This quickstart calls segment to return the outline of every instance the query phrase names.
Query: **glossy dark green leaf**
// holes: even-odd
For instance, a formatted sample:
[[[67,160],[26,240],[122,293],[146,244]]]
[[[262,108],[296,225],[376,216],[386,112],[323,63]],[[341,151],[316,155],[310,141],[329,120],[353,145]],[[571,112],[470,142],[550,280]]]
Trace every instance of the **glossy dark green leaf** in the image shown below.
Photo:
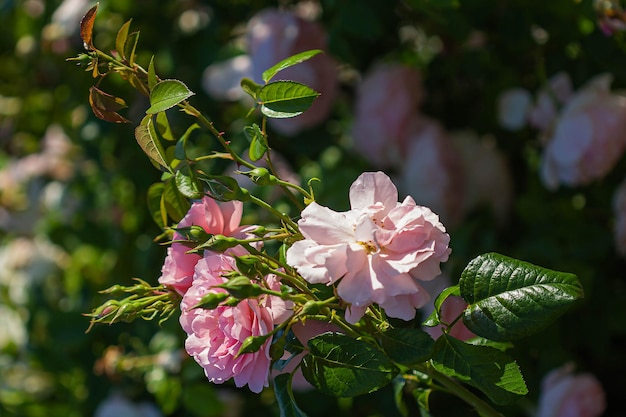
[[[382,347],[389,358],[398,363],[409,367],[422,363],[431,358],[434,341],[427,333],[420,329],[414,328],[396,328],[390,329],[383,333],[381,339]]]
[[[575,300],[583,297],[583,290],[580,283],[574,274],[554,271],[495,253],[488,253],[473,259],[462,273],[459,283],[462,297],[469,303],[462,320],[469,330],[480,336],[497,341],[506,341],[527,336],[548,325],[567,310]]]
[[[287,58],[279,62],[270,68],[266,70],[262,73],[263,82],[267,83],[279,72],[285,69],[310,59],[316,55],[324,51],[318,50],[309,50],[297,54]]]
[[[193,95],[194,93],[188,89],[185,84],[178,80],[169,79],[158,82],[153,88],[150,95],[150,106],[145,113],[152,114],[167,110],[175,106]]]
[[[273,118],[287,118],[294,117],[302,113],[310,107],[313,102],[319,95],[319,93],[306,85],[292,81],[276,81],[265,85],[258,92],[257,99],[261,107],[261,111],[267,116]]]
[[[135,129],[135,137],[138,143],[146,155],[159,167],[165,170],[170,170],[166,160],[165,151],[158,136],[153,123],[152,116],[148,115],[143,118],[143,119],[139,126]]]
[[[280,417],[306,417],[306,415],[297,405],[291,387],[291,374],[281,374],[274,378],[274,391],[280,411]]]
[[[399,371],[383,352],[368,343],[340,333],[325,333],[308,340],[309,353],[304,357],[302,368],[304,376],[312,385],[325,394],[337,397],[351,397],[368,393],[375,391],[390,383]]]
[[[527,388],[520,370],[516,362],[505,353],[499,350],[485,346],[477,346],[465,343],[448,335],[444,334],[435,341],[435,351],[432,361],[433,366],[440,372],[448,376],[456,378],[475,387],[485,393],[495,404],[510,404],[529,392]]]

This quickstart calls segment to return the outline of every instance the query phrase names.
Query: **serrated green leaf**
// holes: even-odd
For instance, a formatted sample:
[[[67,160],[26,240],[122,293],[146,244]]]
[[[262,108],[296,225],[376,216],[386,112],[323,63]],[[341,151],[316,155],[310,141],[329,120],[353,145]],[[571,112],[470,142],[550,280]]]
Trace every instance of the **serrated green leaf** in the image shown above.
[[[306,85],[292,81],[276,81],[267,84],[260,89],[257,96],[257,100],[261,106],[261,111],[267,116],[273,118],[287,118],[294,117],[302,113],[310,107],[313,102],[319,95],[319,93]]]
[[[398,363],[410,367],[414,365],[422,363],[430,358],[434,342],[432,338],[426,333],[420,329],[414,328],[395,328],[387,331],[382,334],[381,341],[383,349],[389,358]]]
[[[340,333],[325,333],[308,340],[309,353],[303,359],[302,368],[306,380],[323,393],[337,397],[351,397],[373,392],[390,383],[399,371],[383,352],[365,342]]]
[[[158,82],[158,78],[156,74],[155,66],[154,61],[154,56],[152,56],[148,67],[148,73],[147,78],[149,90],[152,91],[154,87]]]
[[[166,160],[165,152],[155,129],[151,115],[146,115],[135,130],[135,137],[138,143],[146,155],[159,167],[165,170],[170,170]]]
[[[274,380],[274,391],[280,411],[280,417],[306,417],[306,415],[297,405],[294,398],[291,386],[291,374],[279,374]]]
[[[137,43],[138,43],[139,33],[138,31],[128,34],[127,39],[126,39],[123,52],[126,59],[129,65],[129,66],[133,66],[135,62],[135,54]]]
[[[167,213],[163,210],[161,205],[162,197],[164,190],[164,186],[162,182],[152,184],[148,189],[147,194],[147,202],[148,208],[152,218],[158,226],[162,229],[164,229],[167,223]]]
[[[497,404],[510,404],[529,392],[527,388],[520,370],[516,362],[505,353],[492,347],[469,345],[444,333],[435,343],[435,351],[432,362],[434,368],[445,375],[456,378],[471,385],[480,390],[489,397],[491,401]]]
[[[179,222],[186,214],[191,206],[189,202],[180,192],[177,187],[173,178],[171,178],[164,182],[164,191],[162,197],[163,200],[162,204],[171,219],[175,222]]]
[[[320,50],[309,50],[297,54],[287,58],[279,62],[270,68],[266,70],[262,73],[262,77],[265,83],[267,83],[279,72],[285,69],[305,61],[313,57],[318,54],[324,52]]]
[[[190,166],[186,162],[177,167],[175,175],[175,182],[177,187],[181,194],[190,199],[200,199],[204,194],[203,190],[194,173]]]
[[[490,253],[479,256],[471,261],[462,273],[459,283],[462,297],[469,303],[462,320],[469,330],[480,336],[497,341],[507,341],[527,336],[546,326],[566,311],[575,300],[583,297],[583,290],[575,274],[554,271],[498,254]]]
[[[268,149],[267,141],[260,128],[256,123],[251,126],[244,127],[244,134],[250,142],[249,152],[248,150],[250,160],[253,162],[260,160]]]
[[[115,46],[118,54],[119,54],[122,60],[126,60],[125,51],[125,46],[128,38],[129,30],[132,19],[130,19],[121,27],[116,36]]]
[[[173,107],[195,94],[189,90],[185,84],[178,80],[169,79],[158,82],[153,88],[150,95],[150,102],[151,106],[146,110],[146,114],[152,114],[164,111]]]

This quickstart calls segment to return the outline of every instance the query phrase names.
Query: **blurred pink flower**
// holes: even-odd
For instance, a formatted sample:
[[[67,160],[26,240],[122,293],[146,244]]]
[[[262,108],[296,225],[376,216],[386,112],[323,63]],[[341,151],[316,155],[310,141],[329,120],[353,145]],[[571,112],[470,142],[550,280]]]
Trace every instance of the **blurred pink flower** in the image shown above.
[[[243,203],[236,201],[219,203],[206,195],[202,200],[193,203],[190,209],[183,219],[178,224],[178,228],[188,227],[193,225],[202,227],[207,233],[244,238],[248,236],[246,232],[253,230],[257,226],[240,226],[243,208]],[[162,274],[159,279],[159,283],[170,286],[176,290],[179,294],[183,295],[191,285],[196,263],[200,260],[201,256],[197,254],[189,254],[190,247],[180,242],[175,242],[184,238],[178,233],[174,233],[172,245],[168,249],[162,269]],[[245,250],[240,247],[231,248],[225,253],[235,253],[239,255],[245,254]]]
[[[449,324],[461,314],[462,314],[467,306],[467,302],[460,296],[449,296],[442,304],[440,312],[440,320],[448,324]],[[458,320],[450,330],[448,334],[460,340],[466,341],[477,336],[467,328],[462,321],[462,320]],[[436,339],[442,335],[442,324],[434,327],[426,327],[423,329],[435,339]]]
[[[609,87],[612,79],[610,75],[605,74],[592,79],[567,102],[556,122],[552,131],[547,132],[547,141],[543,156],[541,172],[543,181],[548,188],[555,189],[560,183],[570,186],[583,185],[603,177],[613,168],[622,155],[626,146],[626,97],[610,93]]]
[[[418,107],[422,102],[424,95],[420,73],[415,69],[399,64],[380,63],[376,65],[365,75],[356,92],[356,107],[352,130],[352,135],[355,148],[361,154],[375,167],[383,168],[397,165],[399,161],[403,161],[407,150],[407,139],[412,119],[417,115]]]
[[[512,88],[502,92],[498,99],[498,118],[501,126],[508,130],[514,131],[520,129],[526,125],[528,113],[532,102],[531,94],[526,90],[522,88]]]
[[[497,221],[501,224],[507,220],[513,199],[513,183],[512,174],[507,159],[497,148],[495,138],[487,136],[481,138],[471,131],[455,132],[452,139],[462,161],[464,177],[463,186],[463,211],[467,213],[483,207],[489,208]],[[446,217],[441,216],[444,222]]]
[[[290,313],[287,303],[278,297],[264,295],[257,298],[244,299],[235,306],[219,306],[213,310],[193,308],[207,292],[224,292],[226,290],[214,287],[228,281],[222,275],[236,269],[234,258],[228,255],[206,252],[204,257],[196,264],[192,285],[184,295],[181,304],[180,322],[183,329],[188,335],[185,344],[186,351],[204,368],[206,376],[211,382],[220,384],[232,378],[238,388],[247,385],[251,391],[257,393],[267,386],[271,360],[269,351],[272,339],[268,338],[258,351],[237,356],[242,344],[248,336],[261,336],[266,335],[273,330],[273,326],[286,320]],[[268,287],[277,291],[280,286],[278,279],[271,275],[265,278]]]
[[[298,53],[314,49],[327,50],[327,36],[323,27],[318,23],[301,18],[292,12],[273,9],[265,9],[257,14],[249,21],[247,29],[248,50],[251,58],[252,73],[256,82],[262,83],[261,73],[280,61]],[[296,81],[307,85],[321,93],[309,109],[297,117],[285,119],[270,119],[269,121],[273,128],[283,134],[292,136],[325,120],[330,112],[338,87],[336,61],[327,53],[322,53],[307,61],[281,71],[275,78]]]
[[[534,105],[530,109],[528,115],[529,123],[534,127],[542,131],[547,131],[554,121],[557,116],[559,109],[572,97],[573,91],[571,80],[568,74],[561,72],[555,75],[548,80],[548,85],[538,92]]]
[[[407,148],[405,152],[405,161],[400,176],[400,189],[405,193],[412,196],[418,204],[426,206],[438,213],[444,223],[453,228],[459,224],[464,214],[464,176],[462,160],[449,135],[437,122],[425,117],[412,119],[407,137]]]
[[[573,364],[567,364],[562,367],[552,371],[544,377],[536,417],[599,417],[606,409],[605,394],[599,381],[591,373],[573,374]]]
[[[354,323],[360,319],[369,305],[377,302],[389,316],[409,320],[415,317],[415,309],[423,306],[429,298],[428,293],[419,285],[418,280],[431,280],[440,274],[440,263],[447,261],[450,251],[448,247],[449,237],[439,219],[429,208],[417,205],[410,196],[399,204],[397,189],[383,172],[364,173],[355,180],[350,189],[351,211],[337,212],[313,202],[304,209],[299,224],[301,232],[305,239],[294,243],[287,253],[287,263],[297,269],[304,279],[311,283],[325,283],[329,285],[339,281],[337,292],[340,298],[351,304],[346,312],[346,319]]]

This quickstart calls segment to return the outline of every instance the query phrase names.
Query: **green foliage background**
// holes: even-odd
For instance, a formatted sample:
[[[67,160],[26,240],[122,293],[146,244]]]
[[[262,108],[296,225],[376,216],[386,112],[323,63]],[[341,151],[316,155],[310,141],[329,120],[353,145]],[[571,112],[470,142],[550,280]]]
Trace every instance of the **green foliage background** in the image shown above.
[[[55,40],[51,17],[60,1],[0,0],[0,168],[5,169],[15,160],[40,151],[48,126],[60,125],[71,140],[75,175],[59,184],[63,192],[58,204],[43,204],[43,189],[59,181],[45,176],[22,183],[17,190],[0,190],[1,203],[11,220],[1,233],[3,251],[16,242],[46,240],[62,250],[62,260],[42,270],[19,264],[16,268],[31,278],[24,304],[14,302],[8,281],[0,281],[0,305],[18,313],[28,333],[27,343],[0,345],[0,416],[39,417],[79,417],[92,415],[99,403],[116,390],[134,399],[156,402],[166,416],[220,416],[239,403],[242,414],[277,415],[278,409],[271,391],[258,396],[227,386],[211,386],[193,360],[181,359],[183,334],[174,318],[162,326],[144,322],[97,327],[85,335],[89,321],[81,315],[105,300],[96,292],[115,283],[130,284],[132,276],[156,283],[165,251],[151,240],[161,232],[151,219],[145,203],[147,188],[160,177],[136,144],[131,125],[106,124],[91,114],[87,99],[92,77],[65,59],[83,51],[77,28],[67,36]],[[620,416],[621,386],[610,383],[626,372],[623,354],[626,342],[624,261],[616,253],[613,241],[612,195],[624,174],[624,160],[604,179],[589,186],[548,191],[539,183],[538,164],[541,148],[535,131],[528,129],[513,133],[498,128],[496,106],[498,94],[507,87],[521,86],[535,92],[548,77],[561,70],[568,72],[577,88],[594,75],[607,71],[615,75],[614,88],[626,87],[626,44],[623,34],[607,37],[596,28],[596,13],[590,0],[525,1],[323,0],[321,20],[330,35],[330,51],[341,63],[362,72],[379,59],[393,59],[419,66],[429,94],[423,110],[450,129],[467,128],[497,137],[497,147],[506,153],[514,174],[515,200],[511,222],[499,229],[488,212],[472,212],[462,226],[452,231],[450,273],[456,277],[467,262],[480,253],[495,251],[557,270],[576,272],[584,285],[586,298],[550,328],[517,343],[514,352],[531,392],[519,406],[503,409],[507,416],[520,416],[536,402],[542,375],[568,361],[576,362],[579,370],[592,372],[602,381],[608,400],[607,416]],[[236,141],[247,108],[212,100],[201,90],[202,71],[210,64],[242,52],[233,41],[233,30],[265,7],[290,6],[292,1],[236,0],[196,1],[102,1],[95,27],[95,43],[104,49],[113,44],[116,32],[131,17],[133,29],[141,31],[139,62],[146,67],[153,54],[161,77],[182,79],[195,94],[193,101]],[[319,176],[323,181],[315,192],[319,201],[338,210],[347,208],[347,189],[358,173],[371,168],[352,150],[346,137],[352,117],[354,84],[344,83],[329,121],[294,138],[272,135],[272,146],[286,156],[303,177]],[[391,388],[370,395],[338,400],[313,392],[297,394],[299,404],[308,415],[398,416]],[[137,125],[148,103],[121,81],[107,78],[107,91],[126,98],[131,107],[124,115]],[[437,393],[431,398],[434,416],[458,416],[463,404]],[[399,27],[416,26],[430,42],[418,47],[398,37]],[[205,23],[188,32],[179,23],[185,12],[207,17]],[[488,40],[486,48],[466,48],[466,42],[479,30]],[[427,45],[439,45],[446,53],[438,53]]]

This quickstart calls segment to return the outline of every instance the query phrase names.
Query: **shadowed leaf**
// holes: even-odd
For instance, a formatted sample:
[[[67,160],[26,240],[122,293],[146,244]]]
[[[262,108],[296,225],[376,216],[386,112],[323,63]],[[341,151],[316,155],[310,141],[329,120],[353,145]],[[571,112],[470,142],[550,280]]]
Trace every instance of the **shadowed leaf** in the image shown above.
[[[123,99],[114,96],[106,93],[94,86],[92,86],[89,91],[89,102],[93,112],[97,117],[108,122],[121,123],[126,123],[130,121],[117,113],[117,111],[127,107],[127,106]]]
[[[83,41],[85,49],[92,51],[95,49],[93,45],[93,27],[99,3],[95,3],[97,4],[87,11],[87,12],[83,17],[80,22],[80,36]]]

